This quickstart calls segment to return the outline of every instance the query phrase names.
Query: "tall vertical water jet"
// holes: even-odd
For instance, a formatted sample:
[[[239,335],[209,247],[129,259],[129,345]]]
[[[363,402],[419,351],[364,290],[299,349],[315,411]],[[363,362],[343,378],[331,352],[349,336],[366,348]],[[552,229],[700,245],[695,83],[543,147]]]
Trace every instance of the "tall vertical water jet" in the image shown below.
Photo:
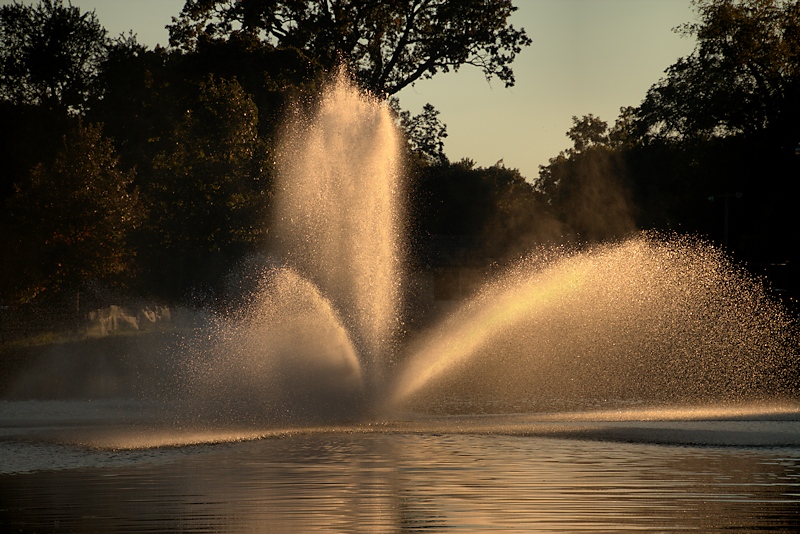
[[[399,138],[392,118],[386,105],[356,89],[341,71],[333,83],[324,92],[314,113],[307,115],[300,113],[291,121],[281,144],[275,207],[274,234],[287,264],[312,281],[333,304],[350,332],[371,381],[378,380],[382,373],[381,359],[389,352],[397,322],[399,294],[402,280],[399,258],[401,196]]]

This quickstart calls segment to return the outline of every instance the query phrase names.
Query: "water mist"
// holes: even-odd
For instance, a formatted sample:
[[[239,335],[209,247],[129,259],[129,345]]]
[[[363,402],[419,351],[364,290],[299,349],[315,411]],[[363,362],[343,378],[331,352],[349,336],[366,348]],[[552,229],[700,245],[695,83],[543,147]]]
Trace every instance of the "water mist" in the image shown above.
[[[251,275],[260,280],[243,307],[215,320],[182,348],[190,356],[184,378],[185,403],[204,421],[268,425],[283,422],[376,418],[390,419],[398,411],[439,411],[467,413],[560,411],[644,403],[649,406],[742,402],[796,397],[797,325],[756,281],[712,246],[692,238],[642,235],[626,241],[572,252],[556,249],[534,252],[496,278],[442,322],[409,340],[397,337],[404,275],[402,266],[404,190],[398,134],[386,104],[361,93],[341,75],[324,91],[312,112],[295,112],[280,143],[273,229],[275,262]]]
[[[275,207],[274,230],[286,263],[316,285],[337,310],[352,336],[370,381],[383,380],[383,363],[391,351],[395,340],[402,273],[400,268],[401,186],[399,139],[395,125],[386,105],[355,90],[341,73],[336,82],[324,93],[313,116],[297,115],[288,128],[281,144]]]

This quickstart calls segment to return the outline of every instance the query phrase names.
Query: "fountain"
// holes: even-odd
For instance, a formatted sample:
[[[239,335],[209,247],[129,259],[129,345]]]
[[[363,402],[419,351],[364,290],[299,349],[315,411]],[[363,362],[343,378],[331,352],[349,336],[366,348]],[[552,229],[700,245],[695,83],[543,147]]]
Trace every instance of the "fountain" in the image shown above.
[[[669,406],[760,401],[796,396],[794,363],[797,347],[792,319],[765,292],[760,283],[732,264],[720,251],[695,238],[642,234],[625,241],[581,250],[548,249],[532,253],[492,281],[443,322],[410,340],[400,340],[402,268],[403,194],[398,135],[385,104],[358,92],[341,73],[311,113],[296,112],[280,145],[274,230],[277,259],[256,273],[258,282],[243,307],[215,320],[207,331],[180,350],[192,355],[182,376],[185,402],[206,422],[268,424],[370,418],[387,419],[402,411],[458,413],[507,412],[555,412],[632,406]]]
[[[146,335],[126,341],[126,354],[105,355],[112,345],[96,342],[91,350],[78,344],[30,366],[13,384],[11,398],[80,398],[119,398],[136,400],[108,419],[132,424],[136,432],[123,428],[92,439],[81,429],[81,442],[114,447],[139,447],[257,437],[281,429],[331,425],[394,424],[424,424],[419,417],[527,414],[557,414],[555,420],[608,418],[611,412],[633,419],[660,417],[696,418],[701,413],[722,415],[797,413],[797,323],[757,280],[731,262],[724,253],[697,238],[644,233],[622,241],[573,249],[554,247],[537,249],[492,278],[443,319],[411,334],[403,332],[403,288],[416,282],[404,268],[404,187],[399,136],[385,103],[359,92],[343,73],[338,74],[312,109],[296,109],[279,144],[270,256],[251,261],[230,278],[240,303],[223,312],[209,313],[167,350],[146,345]],[[504,418],[501,432],[531,432],[530,420],[509,426]]]
[[[756,281],[715,248],[693,237],[648,234],[582,249],[548,248],[535,251],[498,275],[446,317],[411,335],[403,332],[403,287],[417,284],[403,268],[403,185],[396,129],[384,104],[360,94],[341,75],[325,92],[313,113],[296,112],[280,147],[272,256],[252,259],[230,279],[242,299],[225,312],[205,312],[183,324],[178,343],[165,350],[147,344],[166,337],[124,336],[75,343],[33,363],[16,381],[13,400],[0,400],[0,521],[20,530],[242,532],[246,531],[510,529],[529,531],[797,530],[800,460],[796,323]]]

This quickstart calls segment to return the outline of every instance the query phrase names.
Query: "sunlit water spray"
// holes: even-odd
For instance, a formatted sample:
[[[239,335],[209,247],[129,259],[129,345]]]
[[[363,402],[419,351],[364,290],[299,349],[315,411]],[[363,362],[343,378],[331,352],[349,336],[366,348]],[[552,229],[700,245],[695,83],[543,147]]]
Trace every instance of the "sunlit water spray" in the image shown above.
[[[315,114],[311,117],[300,115],[290,124],[280,149],[281,159],[278,168],[279,183],[275,205],[274,231],[287,263],[315,284],[339,312],[354,341],[371,380],[379,380],[382,366],[396,340],[398,307],[402,274],[399,263],[402,189],[400,177],[399,138],[392,118],[386,105],[353,89],[344,75],[340,74],[335,84],[324,93]]]
[[[211,317],[180,343],[170,361],[178,362],[143,388],[142,412],[162,401],[165,409],[151,418],[152,426],[139,425],[147,416],[125,409],[138,430],[106,433],[92,442],[109,447],[141,447],[220,440],[249,439],[282,429],[379,420],[381,428],[457,431],[551,432],[528,419],[464,420],[408,417],[411,411],[471,415],[483,413],[557,414],[546,420],[571,421],[567,414],[614,413],[631,420],[681,413],[777,414],[797,414],[798,326],[756,281],[710,245],[691,238],[642,235],[623,242],[574,251],[556,248],[533,253],[493,280],[440,323],[406,340],[398,335],[405,274],[402,267],[404,191],[397,132],[386,104],[360,93],[341,75],[324,93],[312,113],[296,112],[280,144],[274,219],[270,226],[276,242],[268,265],[244,270],[242,305]],[[44,371],[37,366],[28,377],[35,381]]]
[[[413,344],[396,377],[389,405],[401,405],[415,399],[439,405],[447,399],[502,399],[511,406],[548,409],[608,401],[635,400],[663,403],[754,400],[792,392],[793,355],[797,348],[793,320],[765,292],[760,282],[745,274],[711,246],[689,238],[642,236],[618,244],[601,246],[578,253],[550,252],[530,256],[489,285],[457,312]],[[469,403],[459,409],[475,410]]]
[[[398,134],[386,105],[357,91],[342,75],[323,94],[312,114],[297,112],[281,142],[274,225],[280,267],[268,268],[246,306],[217,321],[209,338],[188,352],[196,354],[185,382],[199,413],[225,420],[271,421],[392,416],[398,410],[446,411],[459,413],[604,409],[633,401],[659,406],[788,398],[796,393],[796,325],[755,280],[709,245],[696,239],[647,235],[582,251],[551,249],[532,254],[488,284],[441,323],[410,340],[397,338],[403,273],[401,267],[403,195]]]
[[[361,364],[351,338],[338,313],[316,286],[289,268],[271,268],[259,274],[260,280],[242,308],[214,320],[183,348],[188,356],[188,368],[182,384],[185,405],[179,415],[218,425],[258,424],[339,417],[356,410],[362,399],[364,385]]]

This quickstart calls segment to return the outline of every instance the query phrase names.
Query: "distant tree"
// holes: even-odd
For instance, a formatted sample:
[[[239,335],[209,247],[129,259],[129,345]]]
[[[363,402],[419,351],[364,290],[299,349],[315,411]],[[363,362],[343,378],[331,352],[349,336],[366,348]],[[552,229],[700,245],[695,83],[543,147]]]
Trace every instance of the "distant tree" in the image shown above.
[[[167,261],[175,271],[175,289],[183,289],[205,275],[212,279],[220,273],[213,272],[211,261],[231,260],[230,256],[251,250],[266,232],[266,210],[270,193],[271,162],[268,150],[258,135],[258,109],[236,80],[219,80],[211,78],[200,85],[197,100],[185,113],[163,144],[164,149],[155,156],[149,175],[143,179],[144,196],[151,208],[151,216],[147,222],[149,250],[146,254],[153,268]]]
[[[394,0],[386,1],[364,0],[187,0],[180,14],[169,27],[171,45],[188,51],[195,50],[206,40],[223,39],[242,33],[256,36],[281,48],[294,48],[302,51],[330,71],[343,60],[362,86],[379,95],[390,95],[419,80],[466,65],[479,67],[488,79],[496,77],[509,86],[514,84],[514,75],[510,66],[521,49],[531,43],[523,28],[518,30],[507,22],[515,9],[510,0]]]
[[[413,229],[416,236],[416,253],[428,262],[443,254],[451,257],[457,262],[483,261],[487,259],[501,261],[516,257],[533,244],[550,240],[556,234],[544,199],[517,170],[499,166],[486,168],[476,167],[473,161],[465,159],[458,162],[426,166],[420,170],[413,185],[412,198]]]
[[[310,101],[323,82],[322,68],[297,49],[279,49],[254,37],[239,33],[226,40],[204,40],[195,50],[147,49],[130,36],[112,41],[99,78],[103,98],[93,103],[87,116],[105,122],[107,130],[115,134],[124,166],[137,168],[137,180],[151,215],[137,234],[141,284],[153,293],[180,299],[191,286],[213,290],[242,254],[253,251],[267,231],[267,207],[271,189],[273,139],[291,104]]]
[[[71,5],[64,5],[63,0],[42,0],[33,6],[17,2],[0,7],[0,98],[13,103],[61,108],[74,111],[82,111],[95,90],[95,83],[99,66],[106,54],[106,31],[98,21],[94,12],[81,13],[80,9]]]
[[[133,172],[122,172],[118,167],[118,161],[111,140],[103,136],[101,126],[79,124],[72,133],[64,138],[62,149],[51,166],[39,165],[33,171],[29,181],[10,202],[11,220],[24,240],[18,243],[20,255],[6,258],[10,261],[25,261],[17,266],[20,283],[17,287],[16,300],[28,301],[44,293],[56,293],[67,290],[77,290],[88,281],[118,283],[130,274],[134,253],[128,239],[141,220],[142,214],[137,191],[133,186]]]
[[[389,103],[397,117],[398,125],[405,135],[408,150],[422,165],[437,164],[447,164],[448,160],[444,152],[444,139],[448,136],[446,125],[438,119],[439,112],[429,103],[424,105],[422,113],[412,116],[409,111],[400,109],[398,99],[392,98]]]
[[[259,137],[268,144],[283,120],[288,107],[297,102],[309,100],[318,93],[324,79],[321,67],[301,52],[294,49],[278,49],[251,36],[239,33],[226,40],[204,40],[191,52],[157,47],[152,51],[140,45],[130,36],[113,41],[110,45],[107,59],[102,63],[99,80],[102,98],[93,104],[90,115],[94,120],[102,120],[118,140],[123,157],[140,166],[147,166],[156,153],[165,149],[160,143],[171,136],[177,123],[183,120],[184,111],[195,106],[199,87],[212,76],[218,80],[235,80],[257,107]]]
[[[591,114],[579,118],[572,116],[573,125],[567,132],[566,136],[573,141],[573,149],[568,149],[574,153],[581,153],[594,146],[601,145],[609,145],[609,140],[608,123]]]
[[[621,118],[610,131],[606,122],[591,114],[579,118],[573,117],[573,125],[566,134],[574,145],[550,160],[547,166],[541,166],[536,187],[545,197],[554,215],[561,224],[565,238],[581,241],[596,241],[622,237],[636,229],[630,194],[627,182],[625,142],[627,135],[629,109],[623,107]]]
[[[159,46],[153,51],[138,43],[134,34],[120,37],[109,42],[106,56],[100,65],[97,81],[97,97],[91,101],[87,117],[94,121],[103,122],[105,131],[115,139],[124,164],[132,167],[145,165],[153,156],[146,148],[150,141],[160,138],[172,128],[181,107],[177,101],[177,94],[182,90],[181,85],[171,78],[168,52]]]
[[[39,106],[15,105],[9,102],[0,102],[0,154],[0,206],[4,206],[6,201],[14,195],[16,186],[21,184],[29,178],[30,171],[39,164],[51,165],[60,149],[64,135],[75,127],[76,118],[60,112]]]
[[[752,262],[800,260],[795,246],[787,244],[785,236],[797,234],[795,182],[800,174],[800,159],[795,154],[800,135],[800,0],[698,0],[695,4],[697,22],[680,26],[679,31],[697,39],[695,50],[668,68],[665,77],[652,87],[634,114],[634,141],[642,145],[634,155],[634,187],[645,212],[663,214],[650,220],[660,226],[668,221],[686,231],[697,232],[726,243],[729,249]],[[735,193],[741,193],[741,199],[730,200]],[[709,202],[709,197],[729,200]]]

